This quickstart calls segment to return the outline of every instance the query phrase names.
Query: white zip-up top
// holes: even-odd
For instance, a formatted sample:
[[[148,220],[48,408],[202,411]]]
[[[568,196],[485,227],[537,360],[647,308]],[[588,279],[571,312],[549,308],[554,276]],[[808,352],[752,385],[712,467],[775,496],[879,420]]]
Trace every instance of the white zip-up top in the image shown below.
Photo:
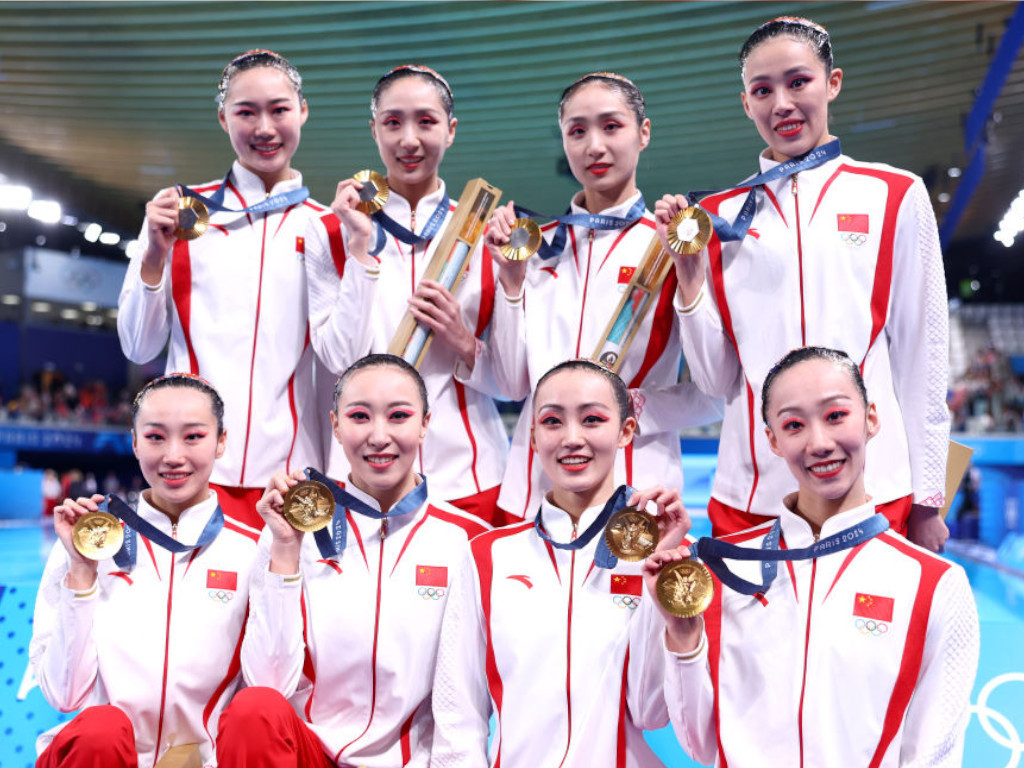
[[[256,555],[257,532],[226,517],[224,527],[211,544],[175,555],[139,535],[136,566],[124,572],[110,559],[100,561],[96,586],[78,593],[65,586],[69,560],[61,542],[55,544],[47,563],[36,601],[30,659],[42,692],[50,704],[62,712],[108,703],[119,707],[132,720],[140,768],[151,768],[169,747],[197,743],[206,766],[214,764],[218,718],[241,681],[239,657],[248,602],[249,571]],[[197,541],[218,504],[212,490],[207,500],[184,511],[175,525],[140,496],[138,514],[164,533],[186,543]],[[40,755],[62,725],[39,736],[37,747]]]
[[[781,766],[796,768],[960,768],[979,651],[979,625],[973,597],[963,569],[887,531],[856,547],[807,560],[779,564],[778,575],[766,594],[766,603],[715,584],[716,594],[704,616],[706,637],[701,654],[686,662],[667,652],[665,695],[679,743],[700,763],[737,768]],[[816,539],[805,520],[780,505],[782,544],[789,549],[809,547]],[[825,521],[821,539],[857,525],[876,513],[870,502]],[[759,548],[771,523],[722,538],[745,547]],[[760,562],[728,561],[736,574],[759,583]]]
[[[436,723],[431,766],[438,768],[534,768],[541,766],[572,768],[633,768],[662,766],[643,738],[642,730],[664,727],[668,719],[662,690],[664,622],[645,597],[640,563],[619,562],[613,570],[595,567],[594,556],[601,534],[578,551],[554,548],[539,536],[532,520],[498,529],[474,539],[453,583],[441,635],[433,702]],[[577,527],[567,513],[544,500],[540,506],[546,532],[555,542],[570,542],[599,516],[602,506],[584,510]],[[498,724],[487,755],[488,723],[492,712]]]
[[[563,253],[546,261],[536,256],[530,260],[522,297],[508,298],[499,286],[492,332],[495,378],[509,399],[526,399],[514,436],[498,506],[515,516],[526,517],[551,486],[530,451],[529,436],[532,414],[531,393],[541,377],[553,366],[571,358],[592,356],[633,274],[655,235],[655,222],[648,210],[642,218],[623,230],[596,230],[570,226]],[[679,382],[681,350],[672,299],[676,289],[676,276],[671,270],[638,332],[618,373],[630,389],[640,429],[633,442],[616,459],[615,481],[636,487],[663,486],[681,488],[683,483],[678,430],[715,421],[722,415],[720,402],[706,396],[690,382]],[[603,215],[624,217],[639,197],[639,193],[625,202],[603,211]],[[571,206],[573,214],[586,214],[576,197]],[[546,241],[554,237],[555,225],[543,227]]]
[[[299,575],[289,577],[269,572],[271,532],[264,529],[251,588],[250,619],[242,650],[243,671],[247,684],[271,687],[288,697],[336,764],[377,768],[428,765],[433,727],[430,701],[439,631],[448,593],[455,582],[454,566],[470,538],[486,529],[479,521],[445,504],[425,503],[415,512],[382,522],[340,508],[336,514],[345,514],[349,525],[345,550],[338,557],[323,559],[311,533],[303,538]],[[346,490],[378,510],[375,500],[350,484]]]
[[[130,263],[119,299],[118,329],[123,353],[135,363],[144,363],[158,356],[168,342],[166,372],[183,371],[201,375],[216,387],[225,400],[226,451],[215,467],[211,482],[230,487],[264,487],[274,471],[320,465],[322,452],[313,378],[313,352],[309,347],[304,241],[307,219],[325,210],[309,198],[304,203],[262,214],[211,213],[210,229],[196,241],[177,241],[169,254],[161,284],[151,288],[141,281],[141,261],[149,239],[145,222],[137,244],[129,251]],[[262,180],[235,161],[223,204],[237,210],[267,197]],[[299,175],[275,185],[270,194],[280,194],[303,186]],[[210,196],[221,184],[221,179],[194,189]]]
[[[477,247],[461,283],[453,293],[461,306],[464,325],[479,338],[473,372],[466,371],[452,348],[434,339],[419,369],[427,388],[432,421],[420,454],[417,471],[430,477],[432,493],[439,499],[461,499],[490,489],[501,483],[508,447],[507,436],[492,398],[501,396],[491,374],[490,345],[481,339],[490,322],[494,298],[494,266]],[[434,254],[434,248],[456,208],[454,200],[437,237],[413,248],[387,233],[384,249],[376,256],[380,268],[368,269],[346,253],[347,232],[330,209],[310,221],[307,239],[307,262],[312,340],[317,353],[335,377],[365,354],[385,352],[408,308],[408,303]],[[386,214],[410,231],[421,232],[446,193],[443,181],[438,190],[420,200],[414,213],[407,200],[392,190],[383,209]],[[329,458],[327,474],[335,478],[348,477],[349,465],[325,418],[325,450]]]
[[[797,487],[783,460],[771,454],[760,415],[762,383],[771,367],[789,351],[807,344],[842,349],[861,367],[870,399],[876,403],[884,429],[867,445],[866,490],[881,504],[912,494],[915,504],[942,506],[950,420],[945,401],[948,379],[948,313],[943,268],[934,215],[925,187],[918,177],[886,165],[861,163],[842,156],[817,167],[767,185],[759,195],[750,233],[742,241],[723,243],[714,236],[708,247],[709,265],[702,293],[691,307],[680,309],[683,348],[695,382],[707,393],[725,398],[725,412],[713,496],[728,506],[760,515],[774,515],[778,500]],[[702,200],[702,206],[732,222],[747,196],[745,187]],[[762,171],[777,164],[761,156]]]

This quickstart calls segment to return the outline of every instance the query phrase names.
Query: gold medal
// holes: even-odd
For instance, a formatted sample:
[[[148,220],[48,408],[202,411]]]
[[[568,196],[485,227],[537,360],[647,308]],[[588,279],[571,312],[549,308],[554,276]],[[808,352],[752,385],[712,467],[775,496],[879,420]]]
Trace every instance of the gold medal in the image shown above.
[[[654,552],[660,537],[656,520],[652,515],[635,507],[625,507],[614,514],[608,522],[605,529],[605,539],[611,553],[620,559],[630,562],[644,560]]]
[[[377,172],[372,170],[363,170],[356,173],[352,178],[362,184],[362,188],[358,192],[360,201],[356,206],[357,210],[367,215],[371,215],[382,209],[389,197],[389,187],[385,178]]]
[[[710,572],[701,562],[691,559],[671,562],[662,569],[657,581],[656,590],[659,602],[670,614],[682,618],[693,618],[704,612],[710,604],[714,593],[714,585]]]
[[[75,548],[80,554],[89,559],[99,561],[113,556],[121,547],[124,538],[123,529],[119,520],[112,514],[105,512],[90,512],[80,517],[75,523],[72,530],[72,540]]]
[[[667,239],[672,250],[679,254],[690,255],[698,253],[705,247],[710,239],[712,230],[712,222],[710,216],[702,208],[691,206],[678,212],[669,223],[667,230]]]
[[[192,241],[205,233],[209,225],[209,211],[203,202],[193,196],[183,196],[178,199],[178,223],[174,231],[174,235],[178,240]]]
[[[531,218],[517,218],[510,233],[510,242],[500,246],[500,250],[504,257],[510,261],[521,261],[527,259],[536,253],[542,243],[542,235],[539,225]]]
[[[298,483],[285,494],[282,513],[291,526],[299,531],[310,532],[320,530],[329,524],[335,512],[335,500],[327,486],[317,481],[307,480]]]

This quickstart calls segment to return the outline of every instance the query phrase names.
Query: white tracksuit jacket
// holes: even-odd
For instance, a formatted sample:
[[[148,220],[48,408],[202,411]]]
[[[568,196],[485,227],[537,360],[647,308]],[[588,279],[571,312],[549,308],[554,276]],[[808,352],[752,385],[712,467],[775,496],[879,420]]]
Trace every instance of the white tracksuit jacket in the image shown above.
[[[532,455],[528,431],[532,422],[532,392],[540,378],[553,366],[571,358],[592,356],[632,276],[655,234],[653,216],[648,211],[640,220],[624,230],[595,230],[571,226],[562,255],[546,260],[531,258],[522,297],[508,298],[498,286],[492,335],[495,377],[507,397],[526,400],[514,436],[498,506],[515,516],[526,517],[551,486]],[[675,272],[671,271],[635,338],[618,373],[630,389],[640,432],[616,460],[615,481],[637,487],[662,486],[683,488],[678,430],[718,420],[721,415],[721,401],[706,397],[692,382],[679,382],[681,350],[672,299],[676,289]],[[601,214],[624,217],[640,194]],[[546,241],[554,237],[555,225],[544,226]],[[574,214],[587,213],[574,199],[571,207]]]
[[[725,398],[725,413],[712,496],[728,506],[757,514],[773,515],[779,499],[797,487],[783,460],[771,454],[760,413],[762,384],[769,370],[788,351],[807,344],[842,349],[861,366],[870,399],[876,403],[883,428],[869,445],[865,472],[867,490],[879,504],[912,494],[915,503],[942,506],[950,418],[945,401],[948,379],[948,314],[943,267],[934,216],[926,189],[917,177],[886,165],[861,163],[842,156],[821,166],[770,184],[759,194],[751,231],[742,242],[723,243],[714,237],[708,247],[709,266],[700,298],[679,312],[683,347],[694,381],[707,393]],[[732,222],[748,193],[743,188],[709,197],[702,205]],[[761,157],[762,171],[776,164]]]
[[[306,242],[312,341],[318,355],[334,378],[364,354],[385,352],[409,306],[407,302],[422,278],[451,214],[433,241],[412,248],[388,233],[384,249],[377,255],[380,269],[368,269],[356,260],[345,257],[346,234],[337,216],[328,210],[310,222]],[[489,343],[478,340],[474,370],[468,373],[453,350],[435,338],[419,370],[427,387],[432,421],[416,469],[430,478],[432,493],[439,499],[458,500],[495,487],[501,483],[509,442],[492,397],[501,397],[492,378]],[[473,254],[461,285],[453,293],[461,306],[465,326],[479,338],[489,325],[494,298],[494,266],[479,248]],[[444,195],[443,181],[439,189],[419,202],[414,216],[408,201],[392,190],[383,210],[398,223],[420,233]],[[346,479],[349,467],[341,446],[334,440],[328,421],[323,423],[329,477]]]
[[[137,245],[129,251],[130,262],[119,300],[118,329],[123,352],[132,362],[143,363],[158,356],[169,339],[166,371],[188,371],[203,376],[217,388],[225,402],[226,451],[215,467],[211,482],[230,487],[264,487],[274,471],[322,465],[321,420],[316,412],[313,373],[313,351],[309,344],[304,240],[307,220],[325,210],[309,198],[304,203],[263,214],[211,213],[211,226],[205,234],[192,242],[178,241],[172,248],[161,284],[151,289],[140,280],[141,260],[149,241],[145,223]],[[266,194],[261,179],[235,162],[224,204],[237,210],[262,200]],[[301,176],[274,185],[273,195],[303,186]],[[210,196],[221,180],[194,189]]]
[[[303,538],[299,578],[269,573],[271,531],[265,528],[251,585],[250,618],[242,650],[242,668],[247,684],[271,687],[288,697],[336,763],[379,768],[428,765],[433,727],[430,701],[439,631],[448,593],[455,581],[454,567],[471,536],[486,530],[479,521],[445,504],[426,503],[414,512],[389,521],[385,538],[381,536],[382,522],[346,511],[349,526],[346,547],[339,557],[323,560],[311,533]],[[376,501],[349,484],[346,490],[377,509]]]
[[[706,650],[688,662],[666,652],[665,695],[676,735],[687,752],[701,763],[738,768],[777,766],[816,768],[960,768],[979,649],[979,626],[974,600],[963,569],[887,531],[856,548],[779,566],[778,576],[766,594],[767,604],[723,587],[716,579],[714,600],[705,614]],[[780,505],[782,541],[789,550],[810,546],[815,539],[807,522]],[[876,510],[871,502],[828,519],[820,534],[824,538],[869,518]],[[770,523],[723,539],[758,549]],[[737,574],[757,582],[760,563],[728,562]]]
[[[634,768],[662,766],[643,738],[642,730],[664,727],[668,718],[662,690],[664,622],[644,594],[640,563],[619,562],[612,571],[595,567],[593,559],[600,535],[577,552],[552,548],[535,532],[533,519],[492,531],[473,540],[471,550],[460,565],[445,614],[434,689],[435,734],[431,764],[434,768]],[[545,501],[541,505],[545,529],[554,541],[569,542],[575,534],[569,515]],[[584,511],[577,530],[582,534],[600,513],[602,506]],[[493,712],[498,726],[487,755],[488,721]]]
[[[213,766],[218,718],[241,680],[239,657],[248,604],[249,572],[256,555],[258,532],[225,516],[225,526],[210,545],[175,555],[139,536],[136,566],[129,572],[121,571],[111,558],[100,562],[96,587],[83,593],[66,588],[67,554],[59,541],[50,553],[36,601],[30,659],[44,697],[58,710],[68,712],[84,707],[109,703],[125,711],[133,725],[140,768],[151,768],[170,746],[198,743],[205,763]],[[217,497],[211,492],[209,499],[183,512],[175,529],[168,518],[140,496],[138,514],[160,530],[187,543],[196,542],[217,506]],[[41,735],[37,746],[41,754],[60,727]]]

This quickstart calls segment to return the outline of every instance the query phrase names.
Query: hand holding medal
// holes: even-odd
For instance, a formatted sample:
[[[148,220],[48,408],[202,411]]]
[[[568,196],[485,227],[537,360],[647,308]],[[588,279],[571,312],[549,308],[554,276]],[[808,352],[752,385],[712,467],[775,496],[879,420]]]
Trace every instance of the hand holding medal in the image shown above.
[[[296,470],[289,474],[277,471],[271,478],[256,508],[265,521],[272,534],[270,572],[289,576],[298,573],[300,554],[304,533],[322,528],[330,523],[334,510],[334,501],[329,491],[320,483],[310,483],[302,470]],[[329,501],[329,509],[321,492],[321,487]]]

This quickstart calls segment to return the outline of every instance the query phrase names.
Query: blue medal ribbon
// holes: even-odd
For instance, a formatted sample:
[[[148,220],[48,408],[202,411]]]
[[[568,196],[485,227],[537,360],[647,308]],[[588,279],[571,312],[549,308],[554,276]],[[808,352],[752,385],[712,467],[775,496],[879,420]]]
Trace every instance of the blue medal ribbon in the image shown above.
[[[623,217],[611,216],[600,214],[571,214],[571,206],[563,216],[552,216],[536,212],[522,206],[513,206],[517,217],[543,218],[558,222],[558,226],[550,243],[542,242],[537,254],[543,259],[549,259],[560,255],[565,248],[568,226],[575,226],[604,230],[623,229],[641,219],[647,210],[642,194]]]
[[[416,510],[427,500],[427,479],[420,474],[421,482],[386,513],[379,511],[356,497],[329,478],[313,468],[306,468],[306,478],[317,481],[328,487],[338,505],[329,527],[322,528],[314,533],[316,543],[322,557],[327,560],[344,552],[347,542],[347,522],[344,510],[348,509],[372,519],[383,520],[403,516]]]
[[[803,155],[780,164],[730,189],[750,187],[748,194],[735,220],[731,223],[725,219],[709,212],[716,235],[722,241],[738,241],[743,239],[748,232],[753,219],[756,206],[756,192],[758,188],[777,180],[790,177],[799,172],[817,167],[841,155],[840,143],[837,138],[828,143],[813,149]],[[693,205],[700,199],[724,190],[706,190],[687,193],[687,197]]]
[[[544,529],[541,510],[539,510],[535,519],[535,528],[539,536],[553,547],[564,550],[581,550],[596,536],[604,531],[607,523],[614,513],[626,506],[627,501],[636,490],[627,485],[621,485],[615,492],[594,521],[584,532],[573,541],[566,543],[560,543],[553,540]],[[614,568],[619,560],[610,551],[603,536],[598,544],[594,557],[595,566],[608,569]]]
[[[217,537],[224,525],[223,513],[219,504],[209,519],[195,544],[185,544],[173,538],[142,518],[126,503],[117,496],[111,495],[98,505],[100,511],[112,514],[123,521],[123,543],[119,550],[113,557],[115,564],[123,570],[131,570],[135,565],[138,551],[137,532],[153,543],[168,551],[177,554],[197,549],[210,543]]]
[[[690,547],[691,556],[701,559],[724,585],[738,592],[751,595],[766,592],[777,575],[778,561],[791,561],[812,559],[852,548],[871,539],[889,528],[889,521],[882,515],[876,514],[867,519],[804,548],[783,550],[779,548],[781,521],[777,519],[765,537],[760,549],[739,546],[713,538],[703,537]],[[763,582],[758,585],[733,574],[725,563],[724,559],[751,561],[756,560],[763,561]]]
[[[219,187],[209,196],[205,196],[183,185],[178,185],[179,192],[183,196],[197,198],[212,211],[236,213],[261,213],[287,207],[305,201],[309,196],[309,189],[304,186],[284,193],[271,196],[254,204],[241,209],[233,209],[226,207],[223,202],[231,172],[230,169]]]
[[[446,217],[450,207],[450,198],[446,191],[440,202],[431,215],[419,235],[401,225],[382,210],[376,212],[371,216],[378,225],[376,242],[369,252],[370,256],[375,256],[383,250],[386,242],[385,232],[389,233],[407,245],[414,246],[427,242],[437,235]]]

